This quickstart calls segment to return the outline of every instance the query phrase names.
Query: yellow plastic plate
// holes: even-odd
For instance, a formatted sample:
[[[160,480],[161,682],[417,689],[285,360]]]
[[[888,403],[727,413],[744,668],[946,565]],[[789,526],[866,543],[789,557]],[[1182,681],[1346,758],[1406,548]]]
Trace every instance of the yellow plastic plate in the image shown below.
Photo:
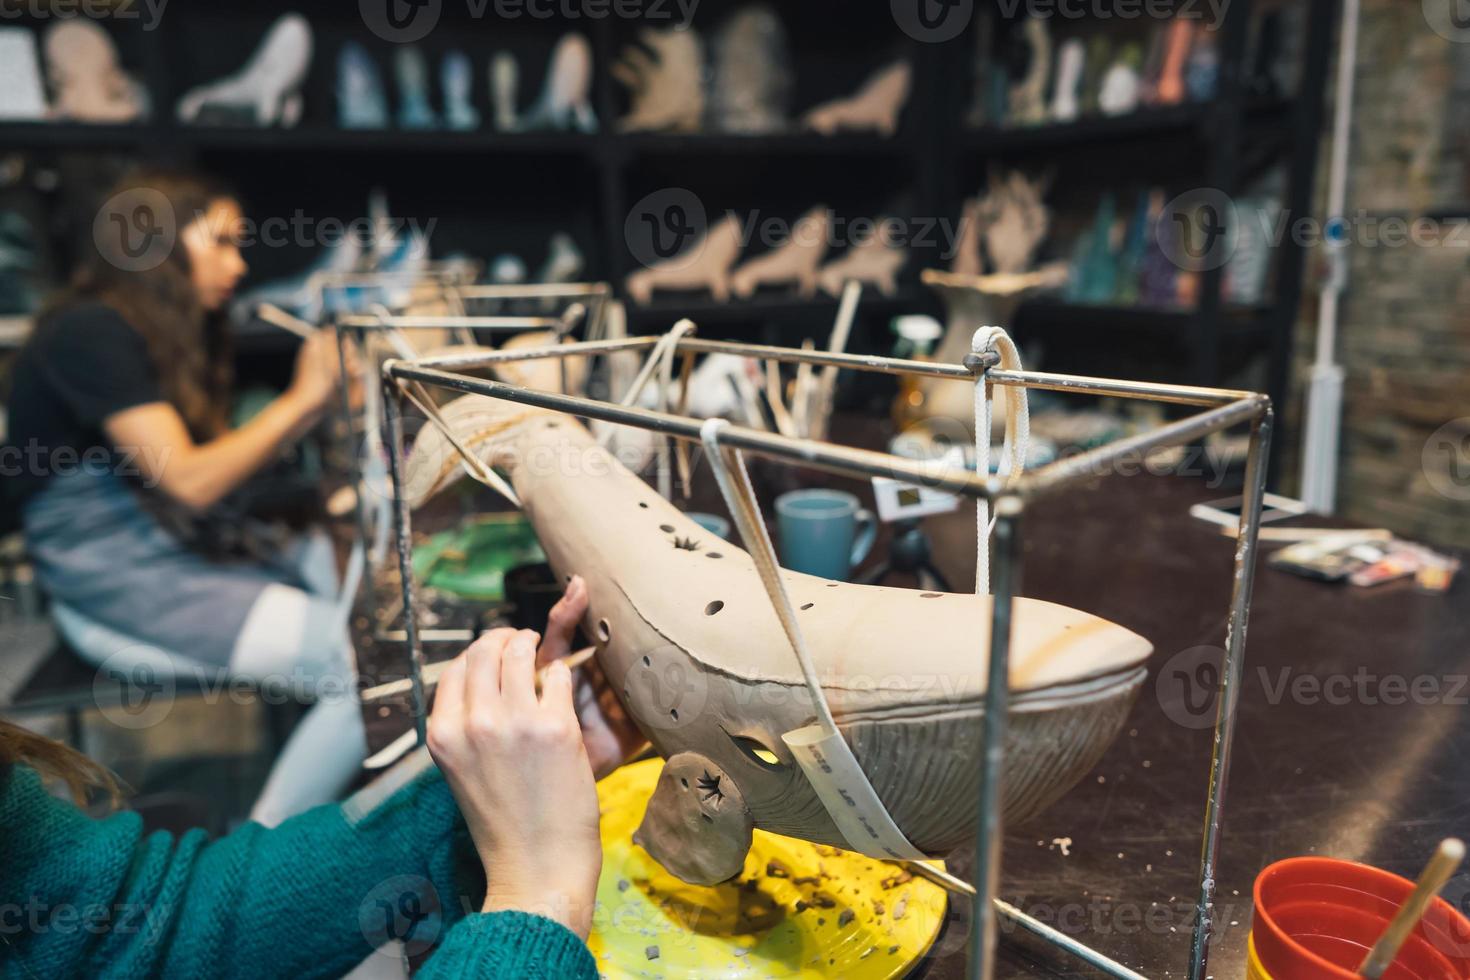
[[[692,886],[668,873],[631,839],[655,787],[662,760],[652,759],[622,767],[599,784],[604,860],[589,946],[604,978],[798,978],[841,977],[853,980],[886,980],[904,975],[935,941],[945,913],[947,895],[942,888],[882,861],[757,830],[741,876],[715,887]]]

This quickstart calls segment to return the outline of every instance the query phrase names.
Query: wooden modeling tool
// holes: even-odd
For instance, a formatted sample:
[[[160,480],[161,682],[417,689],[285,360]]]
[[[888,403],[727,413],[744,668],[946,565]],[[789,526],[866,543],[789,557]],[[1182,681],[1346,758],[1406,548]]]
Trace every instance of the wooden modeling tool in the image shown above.
[[[411,679],[404,678],[375,686],[363,692],[360,700],[365,704],[410,692],[412,684]],[[423,684],[426,692],[434,687],[452,659],[428,664],[423,669]],[[570,670],[576,670],[588,661],[595,652],[595,648],[589,647],[573,653],[563,659]],[[542,667],[536,674],[536,686],[539,693],[546,667]]]

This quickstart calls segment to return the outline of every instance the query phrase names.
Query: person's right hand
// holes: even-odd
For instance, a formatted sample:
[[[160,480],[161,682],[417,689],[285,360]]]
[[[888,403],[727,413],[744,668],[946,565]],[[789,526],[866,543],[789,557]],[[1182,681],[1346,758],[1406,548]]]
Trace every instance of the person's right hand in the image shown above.
[[[499,629],[481,636],[442,673],[427,730],[429,751],[444,774],[466,820],[488,880],[484,911],[520,910],[552,918],[585,939],[590,928],[602,858],[596,790],[573,702],[571,673],[563,662],[553,663],[544,674],[539,699],[535,689],[536,633]]]
[[[341,368],[335,337],[331,330],[320,329],[303,341],[297,353],[290,391],[305,408],[318,412],[324,410],[335,393],[340,380]]]

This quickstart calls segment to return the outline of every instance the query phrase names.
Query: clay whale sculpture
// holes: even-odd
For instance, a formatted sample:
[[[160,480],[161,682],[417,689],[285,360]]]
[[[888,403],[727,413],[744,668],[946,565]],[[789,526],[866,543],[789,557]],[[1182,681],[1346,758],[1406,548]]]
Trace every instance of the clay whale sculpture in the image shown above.
[[[602,449],[582,425],[569,416],[469,394],[447,404],[442,413],[460,440],[484,461],[505,469],[558,576],[582,575],[591,601],[583,627],[596,642],[598,666],[629,714],[666,762],[635,839],[668,870],[690,883],[713,884],[740,872],[754,827],[819,843],[848,846],[781,737],[812,722],[816,714],[796,660],[748,554],[695,524]],[[878,795],[907,839],[926,854],[941,855],[971,840],[974,834],[991,598],[849,584],[787,571],[783,575],[834,718]],[[1020,821],[1043,810],[1089,770],[1115,738],[1145,677],[1149,642],[1119,625],[1054,603],[1018,597],[1014,617],[1003,812],[1006,821]],[[424,429],[405,461],[404,497],[415,507],[463,475],[459,459],[438,430]]]

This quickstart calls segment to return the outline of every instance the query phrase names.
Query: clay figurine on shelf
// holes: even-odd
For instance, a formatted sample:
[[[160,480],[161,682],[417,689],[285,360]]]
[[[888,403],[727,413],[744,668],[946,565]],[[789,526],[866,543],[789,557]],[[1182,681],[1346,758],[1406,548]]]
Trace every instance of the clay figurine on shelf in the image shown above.
[[[343,45],[338,58],[337,99],[339,125],[344,129],[385,129],[388,125],[389,115],[382,77],[376,64],[361,45],[350,41]]]
[[[1220,70],[1220,54],[1215,32],[1203,30],[1196,33],[1185,65],[1185,85],[1188,98],[1194,101],[1207,101],[1214,97],[1217,87]]]
[[[446,125],[452,130],[470,131],[480,128],[480,114],[472,103],[471,92],[474,82],[473,66],[469,56],[460,51],[452,51],[445,55],[441,65],[441,87],[444,99]]]
[[[1185,78],[1185,70],[1194,35],[1194,23],[1185,17],[1177,17],[1169,24],[1165,45],[1162,65],[1153,96],[1153,103],[1159,105],[1170,105],[1179,103],[1185,100],[1187,93]]]
[[[1019,51],[1025,66],[1020,78],[1013,83],[1008,92],[1008,122],[1014,125],[1035,125],[1044,122],[1046,117],[1046,93],[1051,74],[1052,58],[1052,41],[1046,23],[1036,16],[1025,21],[1021,31]]]
[[[100,123],[127,123],[148,115],[148,101],[145,89],[122,70],[117,50],[111,37],[103,27],[85,18],[58,19],[47,29],[44,40],[46,72],[51,92],[51,113],[58,118]],[[38,85],[30,102],[41,101]],[[11,67],[19,68],[19,56]],[[26,43],[30,42],[30,33],[25,31]]]
[[[957,275],[979,275],[984,271],[987,254],[994,272],[1013,274],[1029,270],[1037,250],[1049,230],[1050,214],[1043,200],[1050,183],[1050,176],[1033,180],[1016,170],[1003,177],[992,170],[985,196],[965,202],[951,270]]]
[[[1081,115],[1092,115],[1098,111],[1103,78],[1112,62],[1112,46],[1108,37],[1099,34],[1088,38],[1085,51],[1085,62],[1079,87],[1080,111]]]
[[[294,127],[301,118],[303,106],[299,89],[305,78],[311,61],[313,46],[312,30],[306,19],[299,14],[287,13],[274,23],[244,68],[228,78],[195,89],[182,96],[177,107],[178,118],[185,122],[217,122],[249,125]]]
[[[397,116],[398,128],[413,130],[434,129],[440,124],[429,100],[429,71],[426,59],[421,49],[414,45],[406,44],[397,47],[394,54],[394,71],[399,93],[399,106]]]
[[[612,76],[631,90],[631,111],[618,122],[619,129],[626,132],[647,131],[696,132],[700,127],[705,105],[703,83],[704,60],[699,37],[693,28],[660,30],[645,27],[639,34],[639,43],[626,48],[611,69]]]
[[[597,131],[597,122],[590,104],[590,92],[592,81],[592,52],[590,44],[584,35],[573,32],[563,36],[553,49],[541,97],[521,118],[516,128],[522,131],[548,130],[592,133]]]
[[[513,55],[506,51],[499,51],[492,56],[489,69],[489,86],[495,127],[498,132],[513,132],[518,126],[517,109],[518,67]]]
[[[818,205],[805,214],[794,225],[786,242],[759,256],[743,263],[730,275],[730,290],[735,297],[743,299],[751,297],[760,285],[795,285],[798,295],[807,298],[814,296],[817,288],[817,272],[829,246],[830,214],[825,206]]]
[[[1138,44],[1130,44],[1124,47],[1118,58],[1108,69],[1104,76],[1098,98],[1099,109],[1106,115],[1115,116],[1127,114],[1136,110],[1140,100],[1141,88],[1140,71],[1142,52]]]
[[[861,130],[876,131],[883,137],[890,137],[897,131],[900,115],[907,101],[911,87],[912,69],[908,61],[902,59],[878,71],[852,96],[825,103],[805,113],[802,121],[805,126],[827,136],[846,130]]]
[[[844,255],[820,268],[817,278],[819,287],[826,293],[838,297],[847,281],[855,281],[876,287],[883,296],[891,297],[897,294],[897,276],[907,260],[906,248],[886,243],[882,236],[875,234],[852,246]]]
[[[782,737],[813,722],[812,697],[749,554],[703,529],[618,462],[572,417],[469,394],[447,404],[442,413],[460,441],[486,463],[504,468],[560,582],[580,575],[590,597],[584,625],[597,647],[594,674],[667,762],[634,839],[670,872],[691,884],[717,884],[741,871],[754,828],[831,846],[850,847]],[[901,834],[920,852],[937,856],[973,842],[980,759],[991,597],[850,584],[793,572],[781,572],[836,725]],[[1008,825],[1040,813],[1091,769],[1121,730],[1145,677],[1150,642],[1119,625],[1055,603],[1020,596],[1013,602],[1009,711],[1001,810]],[[465,473],[459,459],[437,429],[424,428],[405,463],[404,501],[416,507]],[[537,460],[577,460],[578,466],[536,465]]]
[[[761,134],[780,131],[786,127],[792,81],[792,73],[785,29],[776,13],[768,5],[757,4],[740,8],[723,23],[713,40],[713,75],[708,106],[709,128],[720,133]]]
[[[1084,70],[1086,53],[1083,41],[1074,37],[1063,43],[1059,50],[1050,115],[1053,122],[1062,123],[1074,120],[1079,114],[1078,92]]]
[[[733,215],[728,215],[707,229],[705,236],[676,255],[630,274],[626,281],[627,292],[636,303],[645,304],[649,302],[655,289],[687,291],[708,289],[715,300],[723,302],[728,299],[730,271],[741,249],[741,233],[739,223]]]

